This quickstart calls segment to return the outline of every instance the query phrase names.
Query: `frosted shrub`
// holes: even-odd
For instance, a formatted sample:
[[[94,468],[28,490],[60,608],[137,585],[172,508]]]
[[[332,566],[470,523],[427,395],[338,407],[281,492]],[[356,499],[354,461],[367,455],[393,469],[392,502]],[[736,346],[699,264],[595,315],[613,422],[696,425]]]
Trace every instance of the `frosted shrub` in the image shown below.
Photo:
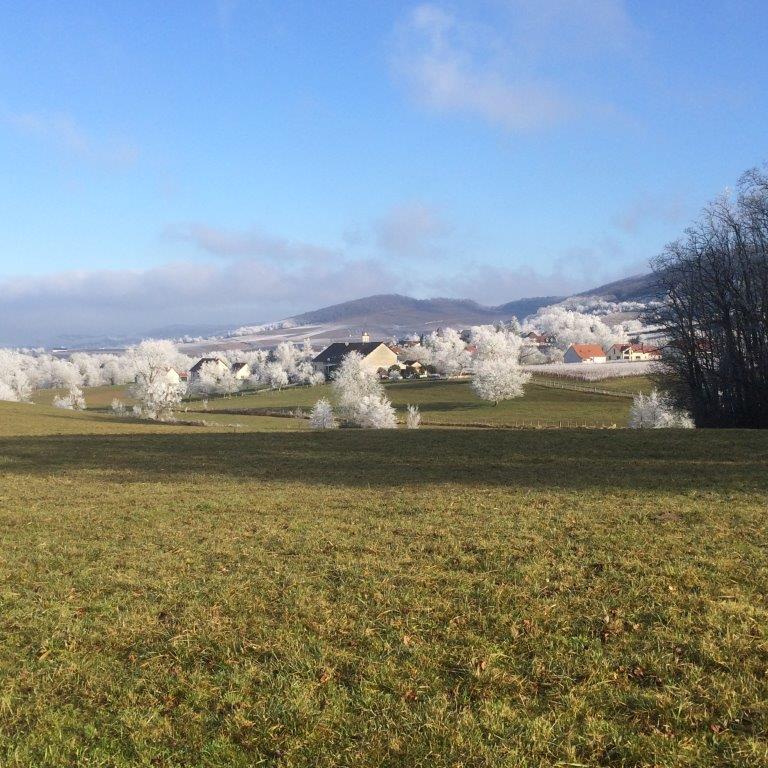
[[[334,375],[332,386],[337,398],[340,413],[345,420],[356,426],[367,428],[396,428],[395,412],[385,394],[383,386],[376,373],[363,365],[363,360],[359,352],[348,353]]]
[[[408,429],[419,429],[421,422],[421,415],[418,406],[412,405],[408,405],[407,408],[406,425]]]
[[[111,410],[113,414],[117,416],[122,417],[126,415],[126,408],[124,404],[118,398],[114,398],[111,403]]]
[[[67,395],[54,398],[53,403],[53,407],[72,410],[84,410],[86,405],[82,390],[78,386],[74,385],[69,388]]]
[[[323,398],[316,402],[311,411],[310,416],[310,426],[315,429],[334,429],[338,427],[331,404],[327,399]]]
[[[648,395],[640,394],[636,395],[631,406],[629,426],[634,429],[643,428],[693,428],[695,425],[689,414],[674,408],[667,395],[654,390]]]
[[[360,427],[374,429],[393,429],[397,427],[395,411],[390,402],[384,395],[366,395],[353,410],[351,417],[352,422]]]

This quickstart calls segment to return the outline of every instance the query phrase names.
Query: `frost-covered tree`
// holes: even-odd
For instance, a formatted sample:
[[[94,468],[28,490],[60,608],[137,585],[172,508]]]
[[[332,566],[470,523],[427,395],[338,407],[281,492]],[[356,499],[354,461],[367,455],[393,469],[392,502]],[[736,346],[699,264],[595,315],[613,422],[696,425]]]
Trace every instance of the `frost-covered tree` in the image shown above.
[[[275,361],[266,363],[262,371],[262,381],[268,386],[273,389],[280,389],[286,386],[290,383],[288,373],[278,361]]]
[[[89,387],[99,386],[105,383],[101,362],[98,356],[85,353],[73,353],[70,358],[70,362],[77,369],[82,386]]]
[[[357,426],[371,428],[396,428],[395,412],[386,396],[378,375],[364,365],[362,356],[354,351],[346,355],[333,375],[332,386],[337,399],[339,411],[345,420]]]
[[[338,427],[331,403],[327,399],[323,398],[316,402],[311,411],[310,416],[310,426],[315,429],[334,429]]]
[[[82,410],[86,409],[86,405],[82,390],[78,386],[74,385],[69,388],[68,394],[54,398],[53,403],[54,407],[73,410]]]
[[[421,415],[418,406],[414,405],[408,405],[407,408],[406,425],[408,429],[418,429],[421,424]]]
[[[382,385],[376,373],[365,366],[361,355],[355,350],[346,355],[332,377],[332,387],[341,408],[345,409],[352,406],[366,395],[378,395],[383,393]]]
[[[204,363],[200,368],[195,379],[193,387],[195,392],[207,395],[217,394],[230,395],[239,390],[241,383],[234,375],[229,367],[223,367],[213,360]]]
[[[653,390],[649,395],[639,394],[635,396],[631,407],[629,424],[630,428],[694,428],[694,423],[689,414],[675,408],[667,394]]]
[[[491,326],[479,326],[472,329],[472,342],[476,349],[472,370],[474,374],[472,384],[475,393],[482,399],[491,401],[497,404],[501,401],[521,397],[524,393],[524,387],[531,375],[521,368],[520,357],[523,341],[520,336],[505,329],[496,329]]]
[[[172,418],[174,409],[179,405],[186,391],[186,386],[183,382],[175,383],[168,379],[168,370],[179,364],[179,353],[171,341],[143,341],[139,345],[129,348],[126,354],[134,375],[134,383],[132,387],[132,394],[139,401],[138,410],[141,416],[152,419],[165,420]]]
[[[156,420],[165,421],[173,419],[174,411],[180,404],[186,391],[186,386],[183,382],[177,383],[170,382],[166,377],[160,377],[145,383],[137,383],[133,385],[132,393],[140,402],[138,413],[141,417]]]
[[[26,356],[11,350],[0,349],[0,400],[18,401],[23,402],[28,400],[32,392],[32,386],[27,372],[28,364]]]
[[[526,321],[523,330],[527,332],[531,330],[555,336],[557,346],[564,350],[574,343],[596,343],[606,349],[615,343],[625,343],[628,339],[628,335],[622,324],[612,327],[607,325],[601,318],[569,309],[561,305],[552,305],[542,308],[533,316]]]
[[[423,364],[433,366],[437,372],[447,376],[454,376],[469,368],[471,362],[471,358],[466,345],[457,331],[451,328],[446,328],[426,336],[422,344],[412,347],[411,353],[415,359]]]
[[[126,407],[122,401],[117,398],[113,398],[110,408],[113,414],[120,417],[125,416],[126,412]]]

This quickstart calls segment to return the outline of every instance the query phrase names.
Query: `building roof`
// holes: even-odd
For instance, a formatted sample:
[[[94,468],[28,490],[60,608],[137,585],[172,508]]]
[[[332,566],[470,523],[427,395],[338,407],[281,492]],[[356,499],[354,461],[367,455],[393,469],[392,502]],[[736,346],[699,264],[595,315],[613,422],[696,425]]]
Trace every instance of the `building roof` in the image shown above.
[[[326,364],[337,365],[350,352],[355,351],[366,357],[379,347],[387,345],[380,341],[374,342],[341,342],[333,343],[313,358],[313,362]]]
[[[612,346],[620,352],[629,349],[633,352],[639,352],[651,354],[655,353],[660,354],[661,350],[657,347],[641,343],[619,343]]]
[[[585,359],[597,357],[605,357],[605,352],[601,346],[597,344],[590,344],[584,343],[582,344],[572,344],[570,347],[580,359]]]
[[[247,366],[248,366],[248,362],[237,362],[232,365],[231,370],[234,374],[235,373],[241,370]]]

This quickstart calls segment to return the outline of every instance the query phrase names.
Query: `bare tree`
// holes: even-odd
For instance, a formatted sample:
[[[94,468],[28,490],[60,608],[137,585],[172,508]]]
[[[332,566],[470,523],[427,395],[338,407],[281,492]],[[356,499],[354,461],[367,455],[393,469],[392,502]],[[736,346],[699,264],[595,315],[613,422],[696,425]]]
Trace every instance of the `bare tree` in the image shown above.
[[[667,372],[661,380],[678,405],[692,414],[697,426],[767,428],[768,424],[768,173],[754,169],[742,176],[734,193],[724,195],[708,206],[700,220],[686,232],[683,238],[670,244],[652,264],[659,283],[669,300],[646,319],[662,327],[668,339],[664,354]]]

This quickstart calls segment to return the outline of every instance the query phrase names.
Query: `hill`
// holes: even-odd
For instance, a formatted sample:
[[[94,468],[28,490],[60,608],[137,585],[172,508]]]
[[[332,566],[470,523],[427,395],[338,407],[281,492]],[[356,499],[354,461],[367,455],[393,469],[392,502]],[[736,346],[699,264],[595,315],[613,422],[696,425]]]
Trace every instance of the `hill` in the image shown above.
[[[428,325],[450,324],[467,325],[490,322],[495,319],[507,319],[514,314],[530,314],[542,306],[560,301],[562,297],[542,297],[518,300],[496,307],[484,306],[473,300],[444,298],[418,299],[397,294],[380,294],[342,303],[294,316],[290,320],[299,325],[309,325],[333,323],[351,323],[373,328],[378,326],[410,328],[417,328]]]
[[[576,295],[580,297],[597,297],[612,301],[647,301],[659,298],[661,292],[653,273],[641,275],[635,275],[588,290]]]
[[[499,306],[484,306],[473,300],[444,298],[418,299],[397,294],[380,294],[334,305],[291,317],[289,323],[299,326],[322,326],[332,330],[332,335],[341,338],[357,334],[362,328],[377,336],[399,335],[403,333],[429,331],[441,326],[467,326],[489,323],[500,320],[509,320],[512,316],[523,317],[535,312],[538,308],[560,301],[563,297],[554,296],[529,298],[510,302]]]

